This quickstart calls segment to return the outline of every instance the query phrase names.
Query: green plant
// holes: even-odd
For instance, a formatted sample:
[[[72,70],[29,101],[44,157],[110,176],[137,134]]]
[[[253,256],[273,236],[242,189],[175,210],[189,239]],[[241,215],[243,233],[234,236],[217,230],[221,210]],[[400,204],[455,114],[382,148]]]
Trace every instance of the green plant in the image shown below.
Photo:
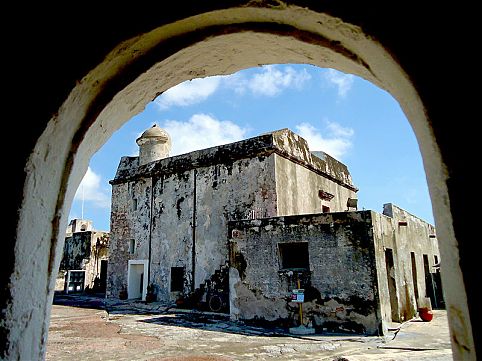
[[[146,299],[146,303],[156,301],[156,289],[155,285],[151,283],[147,287]]]

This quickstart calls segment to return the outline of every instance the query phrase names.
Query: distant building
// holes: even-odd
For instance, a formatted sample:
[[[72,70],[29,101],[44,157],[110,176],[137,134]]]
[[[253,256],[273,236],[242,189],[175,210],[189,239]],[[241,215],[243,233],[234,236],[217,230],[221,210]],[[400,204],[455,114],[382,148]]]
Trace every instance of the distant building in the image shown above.
[[[87,291],[100,292],[105,292],[106,288],[108,257],[108,249],[109,233],[102,231],[96,231],[92,229],[92,220],[72,219],[67,228],[63,254],[56,282],[56,291],[63,291],[67,293],[74,293]]]
[[[241,141],[169,158],[171,138],[164,130],[154,125],[137,140],[140,150],[140,157],[122,157],[115,177],[112,181],[111,235],[109,258],[107,297],[116,298],[127,291],[127,298],[145,300],[148,292],[161,302],[230,313],[232,318],[252,322],[266,322],[289,326],[299,323],[298,308],[294,293],[304,289],[304,322],[321,331],[327,330],[371,334],[384,333],[388,321],[401,321],[414,317],[419,306],[431,301],[434,307],[442,303],[434,265],[440,260],[434,227],[392,204],[385,205],[384,214],[357,210],[357,190],[345,165],[323,152],[311,152],[306,141],[286,128]]]

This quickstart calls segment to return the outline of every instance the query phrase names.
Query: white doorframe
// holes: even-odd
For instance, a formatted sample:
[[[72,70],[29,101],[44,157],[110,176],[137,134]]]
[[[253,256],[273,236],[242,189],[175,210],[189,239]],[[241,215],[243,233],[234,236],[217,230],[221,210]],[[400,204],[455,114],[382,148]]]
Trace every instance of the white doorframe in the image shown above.
[[[143,274],[144,274],[143,278],[142,293],[142,298],[141,298],[144,302],[146,299],[147,290],[148,270],[148,260],[129,260],[128,263],[127,287],[128,291],[128,298],[131,298],[129,294],[130,287],[129,282],[130,284],[131,266],[132,265],[143,265]]]

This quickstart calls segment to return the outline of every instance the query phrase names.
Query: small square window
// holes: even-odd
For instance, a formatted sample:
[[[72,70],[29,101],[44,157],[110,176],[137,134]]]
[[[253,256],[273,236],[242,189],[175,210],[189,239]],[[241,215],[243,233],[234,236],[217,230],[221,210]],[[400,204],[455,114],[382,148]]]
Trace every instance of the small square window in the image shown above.
[[[298,269],[309,270],[309,261],[308,242],[293,242],[289,243],[279,243],[278,246],[279,248],[281,265],[282,269]]]

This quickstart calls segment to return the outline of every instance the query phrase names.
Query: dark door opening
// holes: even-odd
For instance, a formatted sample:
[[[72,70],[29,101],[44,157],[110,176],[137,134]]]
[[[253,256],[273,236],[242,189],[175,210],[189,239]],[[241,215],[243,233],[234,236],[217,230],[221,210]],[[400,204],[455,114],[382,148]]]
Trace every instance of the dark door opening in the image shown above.
[[[411,252],[411,258],[412,274],[412,278],[416,303],[417,308],[418,308],[419,300],[418,280],[417,275],[416,262],[415,253],[413,252]]]
[[[139,292],[141,295],[142,298],[143,289],[144,275],[144,274],[145,273],[141,273],[140,276]]]
[[[99,291],[105,293],[106,291],[107,275],[107,271],[108,261],[106,260],[101,260],[100,275],[100,286]]]
[[[437,303],[434,307],[441,309],[445,309],[445,302],[444,300],[442,284],[440,270],[440,265],[439,260],[437,255],[434,255],[435,266],[434,264],[435,272],[431,275],[433,275],[433,279],[434,283],[436,299]]]
[[[170,288],[171,292],[183,292],[184,286],[184,278],[185,268],[183,267],[171,267],[171,284]]]
[[[387,277],[388,286],[390,302],[391,310],[391,315],[392,321],[399,322],[399,310],[397,298],[397,292],[395,276],[395,269],[394,264],[393,253],[392,249],[387,248],[385,251],[385,257]]]
[[[432,278],[432,274],[430,271],[428,256],[429,255],[425,254],[423,256],[424,269],[425,281],[425,297],[431,298],[430,299],[432,307],[432,308],[436,308],[437,304],[437,301],[434,288],[434,283]]]

